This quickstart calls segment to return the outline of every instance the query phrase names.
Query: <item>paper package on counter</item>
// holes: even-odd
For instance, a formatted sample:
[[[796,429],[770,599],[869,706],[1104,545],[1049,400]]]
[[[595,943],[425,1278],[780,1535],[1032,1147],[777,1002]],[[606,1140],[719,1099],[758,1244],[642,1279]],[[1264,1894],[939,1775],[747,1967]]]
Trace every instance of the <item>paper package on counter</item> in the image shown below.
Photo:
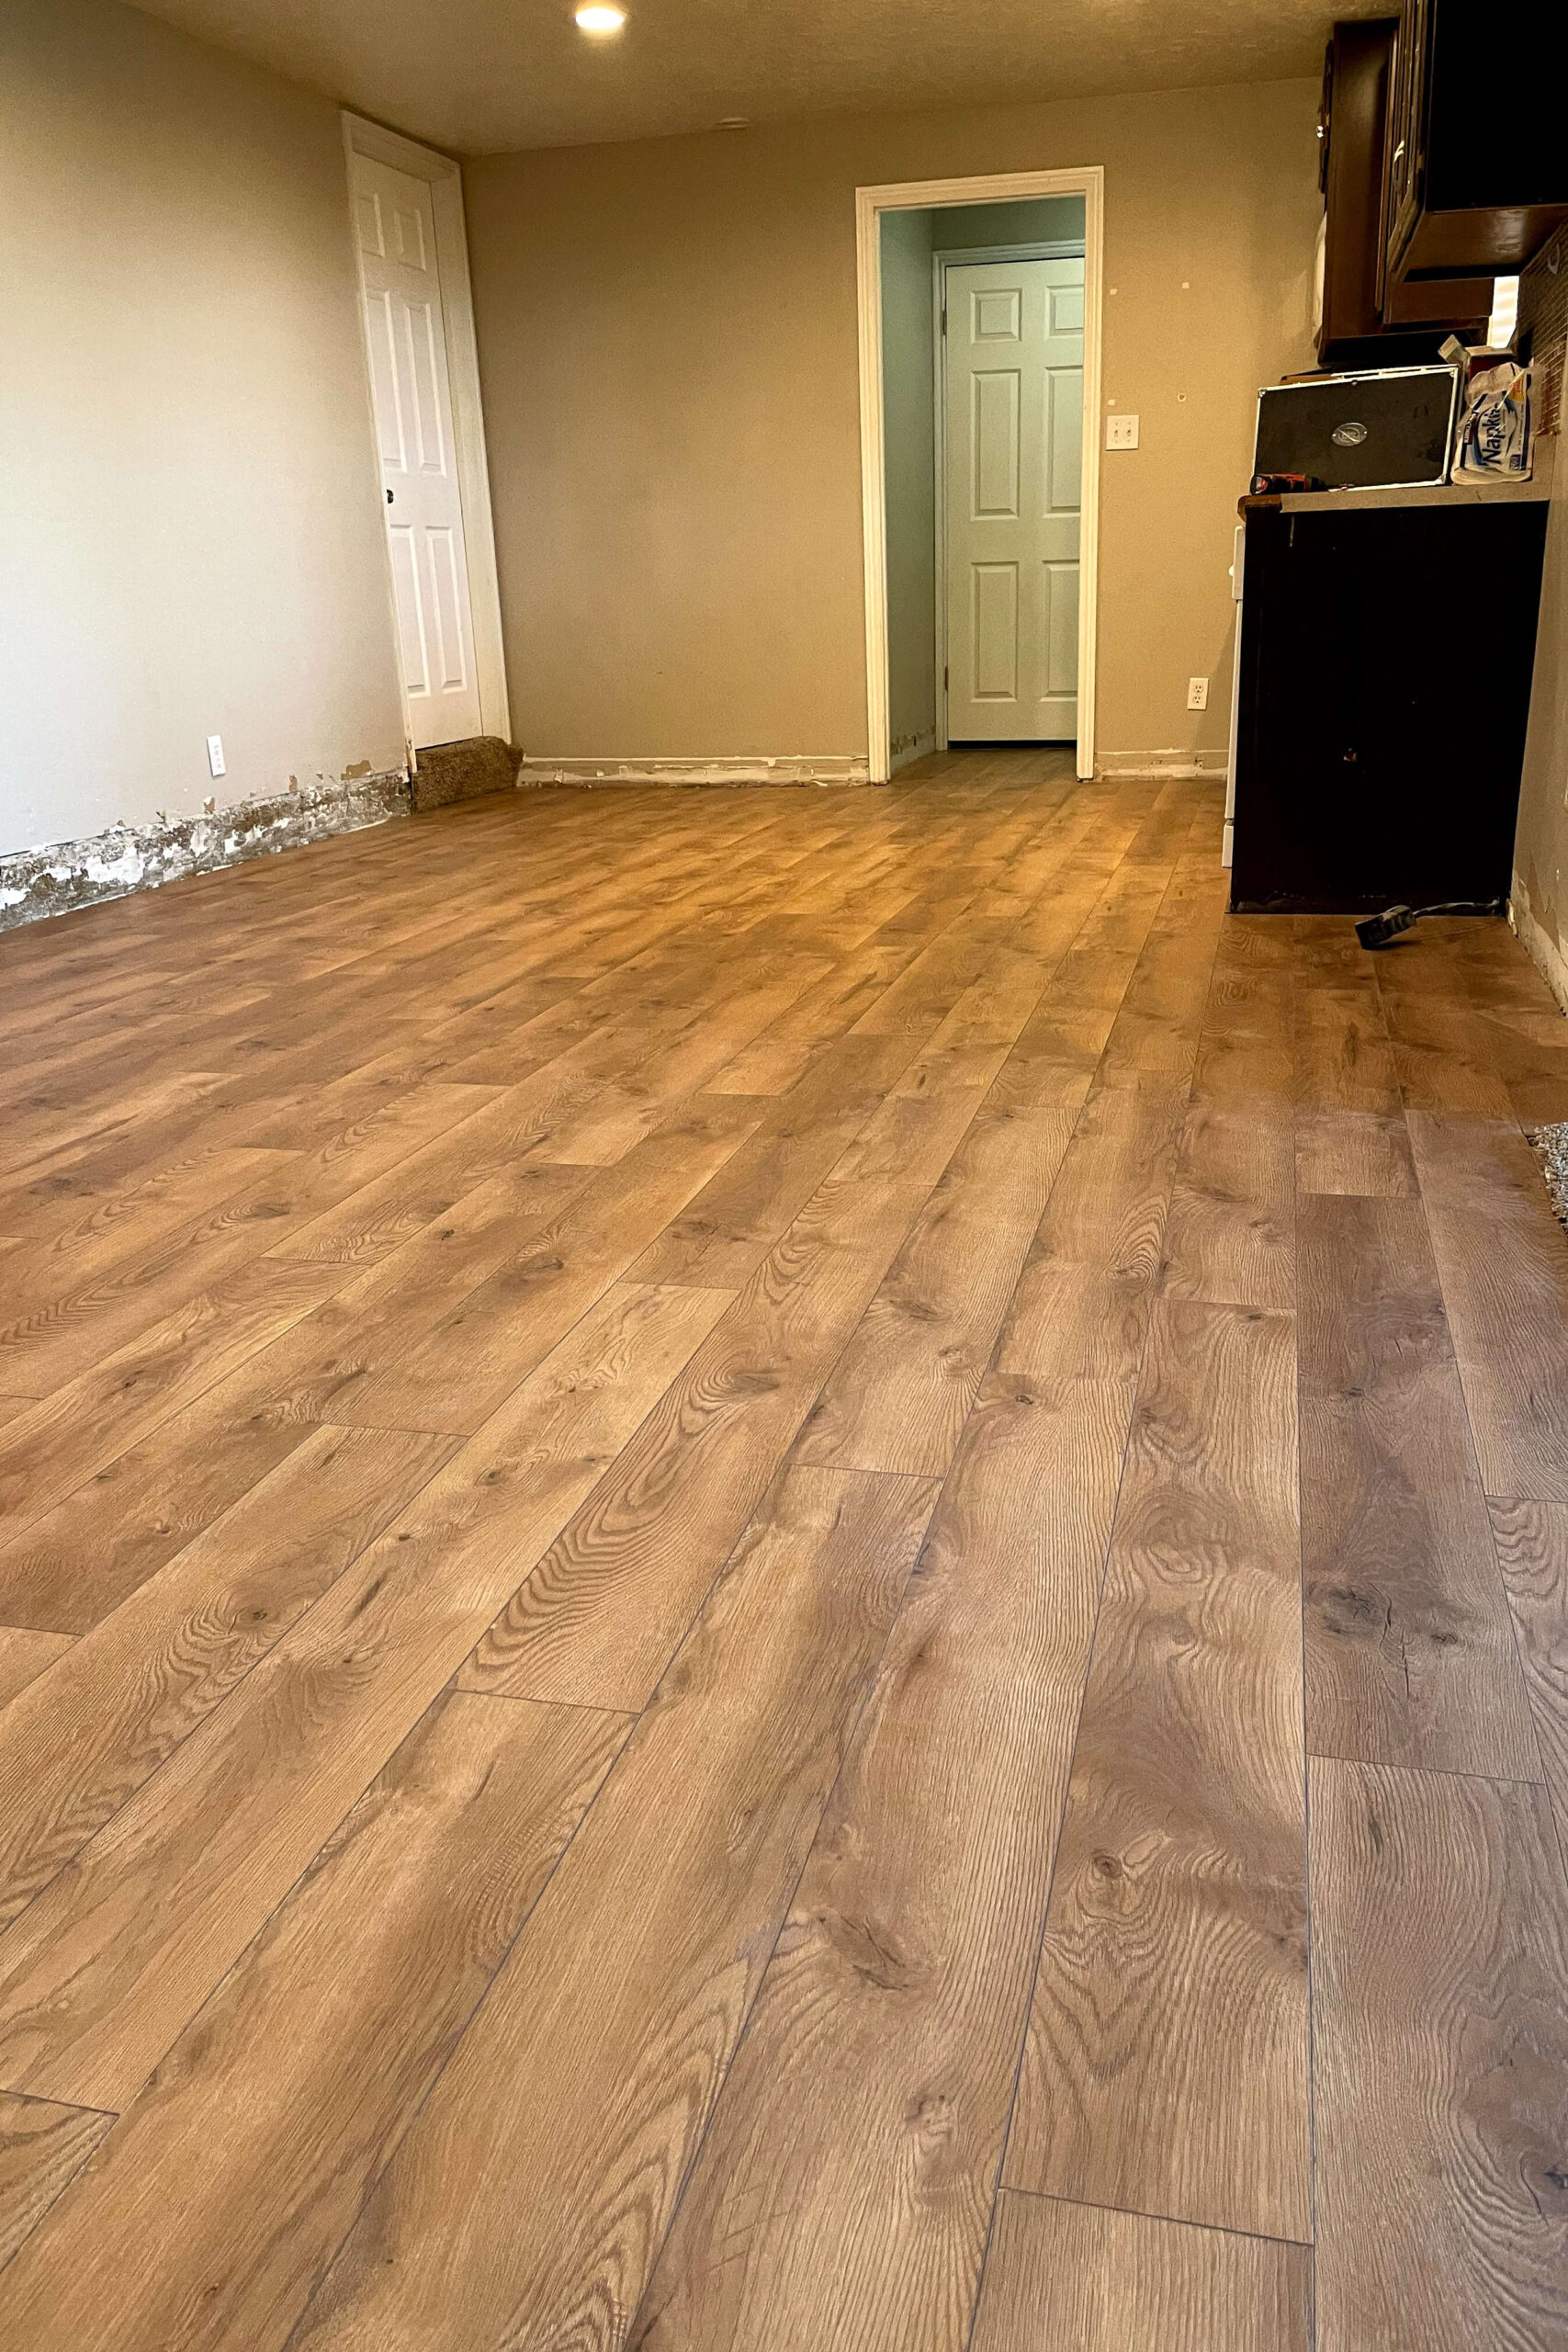
[[[1466,391],[1452,479],[1464,481],[1529,479],[1532,468],[1530,388],[1530,370],[1511,362],[1503,362],[1472,374]]]

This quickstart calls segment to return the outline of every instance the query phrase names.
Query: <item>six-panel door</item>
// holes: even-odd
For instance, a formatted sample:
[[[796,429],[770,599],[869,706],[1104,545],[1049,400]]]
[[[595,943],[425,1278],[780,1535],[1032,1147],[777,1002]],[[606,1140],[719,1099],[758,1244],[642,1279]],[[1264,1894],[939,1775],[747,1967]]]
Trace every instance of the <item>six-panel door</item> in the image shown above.
[[[949,740],[1071,741],[1077,733],[1085,266],[1082,257],[949,266],[946,271],[946,584]]]
[[[426,182],[367,157],[354,158],[355,198],[375,422],[380,459],[401,670],[412,741],[417,747],[452,741],[481,732],[468,574],[432,201]]]

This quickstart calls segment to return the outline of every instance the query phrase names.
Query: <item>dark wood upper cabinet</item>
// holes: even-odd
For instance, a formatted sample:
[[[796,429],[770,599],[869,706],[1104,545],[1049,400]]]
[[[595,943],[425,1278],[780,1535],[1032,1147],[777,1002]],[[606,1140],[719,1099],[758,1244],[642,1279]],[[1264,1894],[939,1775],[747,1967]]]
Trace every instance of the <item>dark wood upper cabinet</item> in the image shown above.
[[[1326,51],[1318,133],[1322,144],[1320,170],[1326,218],[1320,359],[1328,361],[1338,344],[1376,334],[1382,325],[1378,300],[1382,237],[1382,175],[1390,76],[1397,18],[1336,24]]]
[[[1378,351],[1365,347],[1374,337],[1384,343],[1390,363],[1411,355],[1386,343],[1390,334],[1423,330],[1432,338],[1450,329],[1480,341],[1492,303],[1492,278],[1383,287],[1384,194],[1398,17],[1337,23],[1326,50],[1320,116],[1321,179],[1325,203],[1325,275],[1318,354],[1322,366],[1381,365]]]
[[[1383,193],[1384,235],[1380,304],[1386,316],[1402,290],[1445,280],[1517,273],[1568,215],[1568,131],[1564,123],[1564,76],[1568,67],[1568,8],[1562,0],[1518,0],[1505,13],[1477,8],[1472,0],[1404,0],[1396,34]]]

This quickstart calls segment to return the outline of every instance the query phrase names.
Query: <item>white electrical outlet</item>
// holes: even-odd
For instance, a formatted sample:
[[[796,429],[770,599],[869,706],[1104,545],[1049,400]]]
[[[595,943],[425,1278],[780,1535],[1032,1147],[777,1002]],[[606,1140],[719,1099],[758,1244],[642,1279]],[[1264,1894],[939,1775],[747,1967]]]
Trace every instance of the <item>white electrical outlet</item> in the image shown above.
[[[223,776],[227,771],[221,737],[218,733],[207,737],[207,751],[210,774],[215,778]]]
[[[1109,415],[1106,422],[1106,449],[1111,450],[1138,449],[1139,445],[1139,415],[1122,413]]]
[[[1201,711],[1206,709],[1207,704],[1209,680],[1205,677],[1190,678],[1186,707],[1190,711]]]

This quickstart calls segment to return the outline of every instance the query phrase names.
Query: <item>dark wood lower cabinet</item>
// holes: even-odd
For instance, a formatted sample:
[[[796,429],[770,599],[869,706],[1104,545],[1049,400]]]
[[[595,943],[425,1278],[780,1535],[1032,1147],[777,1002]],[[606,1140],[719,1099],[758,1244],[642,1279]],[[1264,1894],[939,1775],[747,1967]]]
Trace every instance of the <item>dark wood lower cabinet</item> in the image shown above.
[[[1242,609],[1232,905],[1243,910],[1359,912],[1391,903],[1491,899],[1508,890],[1529,707],[1547,514],[1544,500],[1291,513],[1270,504],[1247,509]]]

